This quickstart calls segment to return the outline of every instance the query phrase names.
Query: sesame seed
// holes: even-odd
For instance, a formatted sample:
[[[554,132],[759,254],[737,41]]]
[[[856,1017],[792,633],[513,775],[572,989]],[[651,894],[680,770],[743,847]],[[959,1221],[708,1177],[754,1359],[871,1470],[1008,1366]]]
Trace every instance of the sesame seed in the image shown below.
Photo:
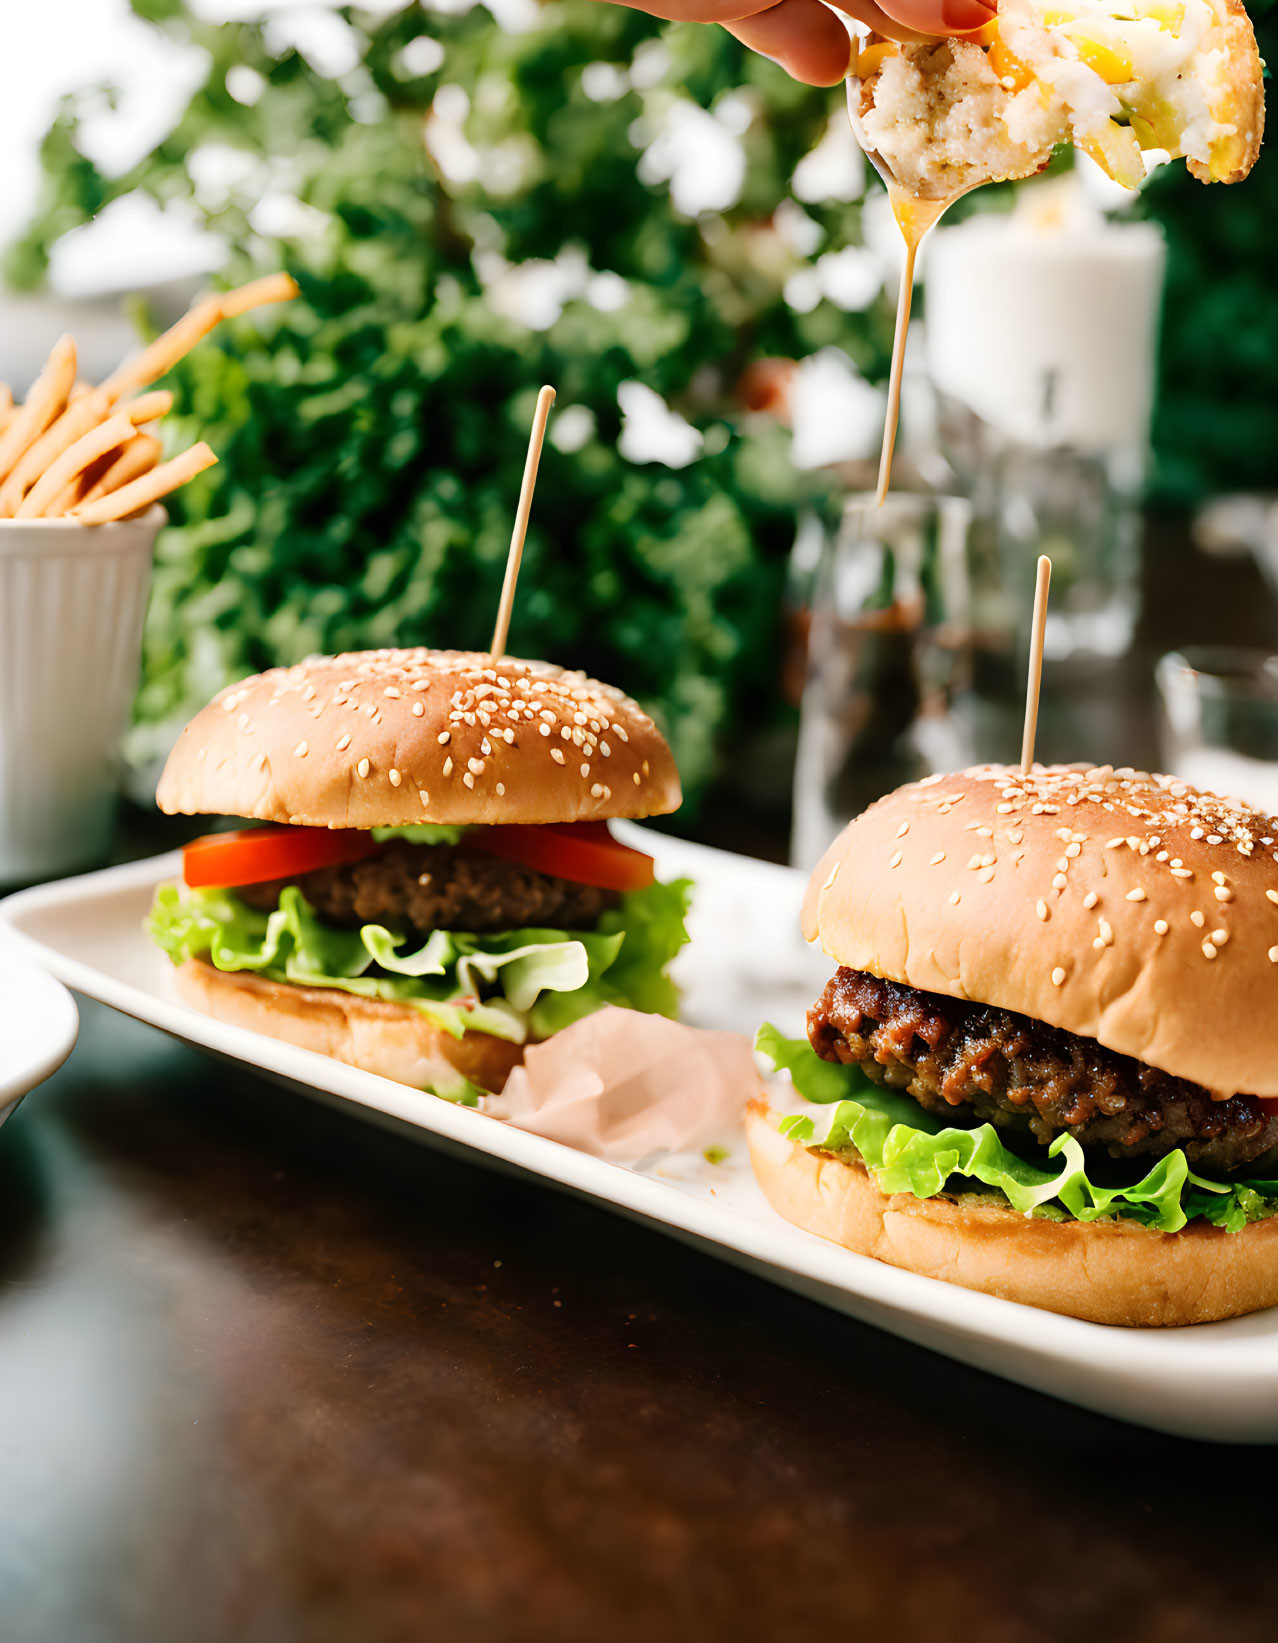
[[[442,769],[444,776],[447,777],[451,775],[453,771],[454,765],[452,758],[450,756],[445,759]]]
[[[267,767],[267,757],[265,753],[260,752],[255,761],[255,768],[260,772],[264,772]]]
[[[560,748],[555,747],[551,749],[551,757],[558,765],[565,765],[565,756]]]
[[[1218,947],[1225,945],[1229,938],[1229,932],[1221,927],[1211,932],[1211,941]]]
[[[496,795],[499,797],[504,797],[506,790],[504,784],[498,781],[495,788]]]
[[[1085,897],[1083,904],[1085,909],[1090,910],[1097,905],[1099,898],[1095,891],[1089,891]]]
[[[1109,839],[1104,847],[1107,850],[1116,848],[1123,845],[1124,841],[1121,837]]]
[[[306,757],[309,750],[307,740],[302,740],[295,749],[295,756],[300,757]]]
[[[475,784],[473,775],[468,770],[463,776],[463,784],[469,789],[473,790]]]
[[[470,773],[476,775],[482,774],[484,767],[484,761],[472,757],[467,760],[467,768]]]
[[[1202,929],[1205,924],[1205,916],[1201,911],[1195,910],[1190,913],[1190,921],[1196,927]]]
[[[902,859],[902,852],[898,850],[890,858],[888,864],[890,868],[894,869],[899,866]]]
[[[437,741],[439,745],[447,745],[451,738],[451,733],[446,730],[438,734]]]
[[[1227,886],[1221,885],[1217,885],[1214,890],[1214,896],[1217,901],[1224,903],[1231,902],[1234,898],[1234,891]]]
[[[969,860],[967,864],[968,870],[975,870],[982,866],[982,856],[979,854],[974,854]]]
[[[1278,946],[1272,946],[1268,951],[1268,957],[1271,962],[1278,963]]]
[[[398,788],[401,784],[402,778],[398,769],[391,767],[388,772],[388,778],[392,786]]]
[[[622,742],[628,742],[628,734],[623,726],[619,724],[613,727],[617,735]]]
[[[1146,892],[1141,888],[1137,887],[1128,892],[1125,899],[1130,902],[1143,902],[1146,898]]]
[[[429,794],[424,790],[419,789],[418,794],[420,802],[425,806],[429,804]]]
[[[1217,949],[1210,940],[1205,940],[1202,944],[1202,951],[1205,958],[1214,959],[1217,955]]]
[[[1216,845],[1223,842],[1223,837],[1218,834],[1210,834],[1206,837],[1209,844]]]
[[[982,882],[987,884],[990,883],[995,875],[995,869],[991,866],[984,866],[978,874],[978,879]]]
[[[1016,831],[1008,831],[1007,838],[1009,842],[1015,845],[1019,845],[1023,839],[1023,833]]]
[[[1211,875],[1213,883],[1217,885],[1224,885],[1226,882],[1226,875],[1220,871],[1214,871]]]
[[[1267,898],[1271,903],[1278,904],[1278,891],[1270,889],[1265,892]]]
[[[492,747],[488,738],[484,737],[481,742],[481,750],[485,756],[491,755],[492,751]]]
[[[940,865],[946,858],[946,853],[942,850],[937,852],[929,859],[929,865]]]
[[[393,686],[389,686],[384,689],[384,697],[391,699],[401,699],[401,692]]]
[[[611,752],[609,744],[605,741],[599,741],[599,751],[604,758],[609,757]]]
[[[1166,920],[1160,918],[1155,921],[1154,926],[1154,930],[1159,936],[1163,936],[1168,932],[1169,926]]]
[[[902,822],[897,831],[896,838],[903,838],[909,831],[910,824],[908,820]]]
[[[634,772],[632,775],[633,784],[637,787],[641,785],[641,778],[638,772]]]
[[[1170,870],[1173,876],[1184,879],[1188,879],[1193,877],[1192,870],[1181,867],[1172,867]]]
[[[1078,857],[1081,852],[1081,846],[1077,843],[1071,843],[1067,848],[1065,852],[1066,857],[1073,859]]]
[[[1051,971],[1051,980],[1053,985],[1059,987],[1063,984],[1066,978],[1066,972],[1062,967],[1058,966]]]
[[[419,701],[413,701],[411,710],[414,716],[423,716],[425,711],[424,704]]]
[[[602,798],[604,791],[602,784],[595,782],[590,789],[591,796],[597,799]]]
[[[370,761],[365,757],[359,760],[356,767],[357,773],[361,778],[365,778],[369,775],[370,769]]]
[[[1047,904],[1044,900],[1039,899],[1036,904],[1036,911],[1038,918],[1042,921],[1047,921],[1049,917],[1049,910]]]
[[[1066,887],[1068,882],[1066,875],[1062,873],[1058,873],[1052,880],[1053,887],[1059,891],[1063,891]]]
[[[580,774],[583,779],[590,773],[590,766],[588,762],[583,762],[580,766]]]

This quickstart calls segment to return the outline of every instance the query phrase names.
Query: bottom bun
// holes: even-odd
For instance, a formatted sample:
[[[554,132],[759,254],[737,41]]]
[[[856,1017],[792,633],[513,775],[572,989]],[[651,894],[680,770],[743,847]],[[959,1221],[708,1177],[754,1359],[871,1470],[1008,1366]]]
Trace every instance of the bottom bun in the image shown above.
[[[1158,1233],[1130,1221],[1080,1222],[1031,1218],[987,1202],[967,1205],[950,1198],[919,1199],[908,1193],[883,1194],[863,1165],[801,1146],[782,1136],[763,1102],[750,1103],[745,1127],[755,1174],[771,1206],[793,1223],[854,1251],[916,1273],[1020,1303],[1098,1323],[1136,1327],[1173,1326],[1207,1322],[1257,1311],[1278,1303],[1278,1216],[1231,1233],[1199,1221],[1174,1234]]]
[[[523,1047],[481,1032],[468,1032],[458,1039],[409,1006],[349,994],[337,989],[278,982],[247,972],[223,972],[201,959],[182,963],[175,977],[184,1001],[226,1023],[251,1029],[423,1091],[444,1086],[459,1073],[484,1090],[500,1092],[513,1068],[523,1059]]]

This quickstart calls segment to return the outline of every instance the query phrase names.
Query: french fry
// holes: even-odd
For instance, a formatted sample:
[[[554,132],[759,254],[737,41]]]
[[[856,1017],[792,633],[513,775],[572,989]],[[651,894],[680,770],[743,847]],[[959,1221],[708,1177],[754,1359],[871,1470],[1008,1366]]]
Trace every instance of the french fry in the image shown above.
[[[15,518],[39,518],[70,482],[90,464],[109,452],[122,446],[134,436],[134,425],[126,415],[117,415],[97,424],[67,448],[61,455],[40,477],[18,507]]]
[[[128,417],[136,428],[157,420],[165,415],[173,408],[173,394],[167,390],[154,390],[133,400],[120,404],[117,408],[120,413]]]
[[[29,447],[62,412],[76,378],[76,349],[73,337],[66,335],[56,343],[26,400],[0,438],[0,481],[4,480]]]
[[[102,386],[112,404],[124,394],[148,385],[171,369],[224,318],[237,316],[259,306],[290,299],[298,294],[296,282],[286,273],[277,273],[227,292],[214,294],[196,303],[192,309],[132,360],[124,362]]]
[[[171,369],[205,336],[211,332],[223,317],[220,297],[208,297],[197,303],[178,321],[131,360],[125,361],[101,386],[111,405],[125,394],[148,385]]]
[[[0,488],[0,518],[15,516],[28,490],[63,453],[107,414],[108,407],[103,397],[90,393],[71,400],[65,410],[28,448]]]
[[[139,433],[117,450],[109,452],[85,468],[54,500],[45,511],[44,517],[63,517],[78,504],[91,502],[152,470],[158,463],[162,454],[162,445],[158,438],[145,433]]]
[[[198,442],[195,446],[149,472],[92,502],[81,503],[71,510],[70,516],[87,525],[101,524],[120,519],[144,509],[217,462],[217,457],[206,443]]]
[[[293,299],[299,294],[299,287],[291,275],[280,271],[218,295],[224,318],[237,317],[257,307]]]

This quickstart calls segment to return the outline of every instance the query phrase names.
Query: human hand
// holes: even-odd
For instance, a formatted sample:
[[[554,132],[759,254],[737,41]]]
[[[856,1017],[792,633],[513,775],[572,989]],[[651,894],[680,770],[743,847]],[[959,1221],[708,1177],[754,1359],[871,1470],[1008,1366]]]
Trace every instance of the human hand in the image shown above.
[[[798,80],[815,85],[832,85],[847,74],[851,55],[850,37],[842,21],[820,0],[616,0],[661,18],[721,24],[749,47],[774,60]],[[880,0],[835,0],[841,10],[885,37],[908,41],[975,32],[996,16],[994,0]]]

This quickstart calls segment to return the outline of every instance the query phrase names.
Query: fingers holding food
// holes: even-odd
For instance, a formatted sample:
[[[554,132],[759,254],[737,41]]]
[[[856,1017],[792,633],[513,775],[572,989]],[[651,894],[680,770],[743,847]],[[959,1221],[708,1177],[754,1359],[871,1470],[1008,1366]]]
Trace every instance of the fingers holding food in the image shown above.
[[[783,0],[748,17],[724,24],[745,45],[779,63],[793,78],[807,84],[822,86],[837,84],[847,73],[852,46],[847,28],[834,13],[819,0]]]

